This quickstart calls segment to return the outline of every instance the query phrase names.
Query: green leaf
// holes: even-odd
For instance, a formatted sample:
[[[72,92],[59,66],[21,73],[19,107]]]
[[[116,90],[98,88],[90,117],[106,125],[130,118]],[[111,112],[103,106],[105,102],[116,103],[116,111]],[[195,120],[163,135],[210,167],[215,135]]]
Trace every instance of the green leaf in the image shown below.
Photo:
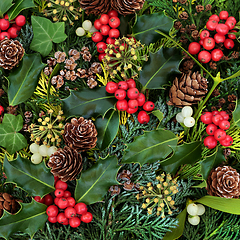
[[[0,146],[5,147],[9,154],[14,154],[15,152],[20,150],[28,145],[26,138],[21,134],[17,132],[22,129],[23,125],[23,120],[20,114],[16,116],[11,114],[5,114],[2,122],[0,125]]]
[[[19,212],[17,214],[13,215],[5,211],[1,219],[0,220],[0,236],[6,239],[9,239],[10,235],[19,231],[27,233],[31,236],[31,240],[36,231],[43,228],[45,223],[46,222],[48,217],[46,213],[46,210],[47,206],[43,204],[39,203],[34,200],[33,199],[31,203],[19,203],[21,204],[21,208]]]
[[[43,17],[31,16],[32,23],[34,36],[30,46],[31,49],[35,51],[40,52],[42,56],[46,56],[50,53],[52,49],[53,43],[59,43],[63,41],[67,38],[67,36],[64,32],[65,28],[65,26],[64,22],[61,22],[53,23],[48,19]]]
[[[207,181],[207,179],[211,170],[214,168],[215,168],[221,164],[221,163],[226,161],[225,156],[224,158],[223,150],[220,148],[218,148],[213,154],[207,157],[202,161],[200,163],[201,168],[200,172],[204,180]]]
[[[30,160],[22,158],[22,157],[18,155],[16,160],[12,161],[8,161],[7,157],[5,155],[4,162],[4,171],[7,177],[7,182],[12,182],[16,183],[18,187],[20,187],[28,192],[30,195],[35,196],[41,196],[46,195],[46,194],[55,190],[54,185],[54,177],[46,167],[44,161],[40,164],[36,165],[32,164]]]
[[[178,138],[175,135],[175,134],[170,131],[161,129],[157,129],[159,130],[148,131],[144,132],[144,134],[135,138],[134,142],[127,144],[128,148],[125,151],[125,153],[123,157],[122,163],[138,163],[142,165],[146,163],[151,163],[156,161],[165,159],[172,151],[172,149],[169,145],[173,146],[177,145]]]
[[[41,56],[38,54],[31,54],[29,55],[25,54],[20,64],[20,66],[11,72],[8,77],[9,84],[8,95],[9,105],[15,106],[27,100],[34,92],[38,82],[38,77],[42,69],[44,68],[45,64],[43,64],[41,60]]]
[[[7,12],[9,8],[13,5],[12,0],[1,0],[0,3],[0,18],[3,18],[5,13]]]
[[[17,17],[21,11],[28,8],[32,8],[36,6],[35,5],[32,0],[16,0],[14,4],[10,9],[8,12],[9,20],[11,20]]]
[[[80,115],[86,118],[93,116],[104,115],[105,112],[110,109],[113,108],[116,101],[114,95],[109,95],[106,91],[104,85],[103,87],[96,89],[84,89],[80,91],[71,91],[71,93],[69,97],[65,99],[62,100],[63,104],[63,109],[65,116],[69,117],[70,116],[78,116]]]
[[[197,202],[212,208],[220,211],[225,212],[232,214],[240,215],[240,199],[235,199],[231,198],[231,199],[212,196],[207,195],[193,202]]]
[[[160,163],[163,170],[170,173],[174,175],[177,171],[180,166],[184,164],[193,164],[199,160],[201,159],[201,141],[195,141],[197,142],[186,143],[176,146],[173,147],[174,153],[172,156],[165,160]]]
[[[178,225],[178,227],[176,228],[170,228],[171,232],[167,232],[162,240],[173,240],[177,239],[181,236],[182,236],[184,230],[186,217],[187,213],[186,207],[176,218],[179,220]]]
[[[240,128],[240,101],[239,99],[236,103],[236,106],[234,112],[232,113],[233,117],[234,123],[235,124]]]
[[[173,74],[179,73],[178,68],[182,58],[180,50],[179,50],[175,48],[164,48],[162,47],[158,52],[154,53],[150,53],[149,60],[145,63],[144,64],[143,68],[140,74],[139,80],[144,87],[144,89],[158,89],[163,88],[162,85],[167,84],[170,78]]]
[[[103,150],[109,146],[114,139],[118,131],[120,121],[118,111],[114,110],[111,110],[107,112],[107,113],[103,118],[99,118],[95,121],[95,125],[98,133],[97,143],[99,147],[100,150]]]
[[[87,205],[92,204],[96,202],[101,201],[108,190],[110,186],[114,185],[119,184],[116,180],[116,176],[119,169],[118,162],[116,156],[109,156],[104,159],[100,159],[99,161],[86,171],[82,172],[81,177],[77,182],[77,185],[75,191],[75,196],[76,202],[83,202],[87,204]]]
[[[155,110],[151,112],[153,113],[152,114],[157,117],[160,122],[161,122],[164,117],[163,113],[159,110]]]
[[[154,43],[158,41],[161,37],[158,33],[155,32],[155,30],[159,30],[167,34],[168,34],[173,25],[173,20],[165,15],[164,12],[157,12],[159,13],[155,13],[147,15],[143,15],[137,18],[136,24],[134,25],[133,30],[133,34],[135,38],[139,40],[144,44],[149,45],[150,43]]]

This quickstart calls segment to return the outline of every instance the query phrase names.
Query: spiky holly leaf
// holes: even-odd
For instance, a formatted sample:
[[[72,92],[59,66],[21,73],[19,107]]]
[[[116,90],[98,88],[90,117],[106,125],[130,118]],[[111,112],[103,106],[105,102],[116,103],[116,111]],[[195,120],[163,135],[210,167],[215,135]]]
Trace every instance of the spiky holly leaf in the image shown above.
[[[0,2],[0,18],[3,18],[5,13],[6,13],[9,8],[13,5],[12,0],[3,0],[1,1]]]

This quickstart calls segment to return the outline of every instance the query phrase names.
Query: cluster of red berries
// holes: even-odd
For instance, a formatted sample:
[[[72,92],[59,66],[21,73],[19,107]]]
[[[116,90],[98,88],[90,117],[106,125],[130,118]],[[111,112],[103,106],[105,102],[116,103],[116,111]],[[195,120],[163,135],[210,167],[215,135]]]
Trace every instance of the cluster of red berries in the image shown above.
[[[5,18],[0,19],[0,40],[2,40],[6,38],[10,39],[12,38],[16,38],[18,35],[23,25],[24,26],[26,22],[26,20],[25,16],[21,15],[18,15],[13,21],[9,21],[8,15],[7,14],[3,17]]]
[[[68,186],[67,183],[60,180],[56,177],[54,177],[55,179],[55,189],[56,189],[54,193],[55,198],[53,199],[52,195],[48,194],[42,199],[38,196],[34,197],[35,200],[45,204],[49,207],[45,210],[48,216],[48,221],[52,223],[56,223],[57,222],[64,225],[69,225],[74,228],[78,227],[82,221],[83,222],[87,223],[91,222],[93,217],[91,213],[87,211],[87,206],[86,204],[81,202],[76,204],[75,199],[71,196],[71,192],[66,190]]]
[[[115,39],[119,37],[120,35],[118,28],[120,24],[120,20],[118,17],[118,12],[114,10],[110,10],[107,14],[102,14],[99,19],[95,20],[94,25],[94,26],[98,31],[93,33],[92,37],[92,41],[97,42],[97,50],[100,54],[99,55],[99,61],[102,61],[105,55],[105,50],[107,49],[107,45],[105,44],[113,44],[115,43]]]
[[[145,110],[141,110],[138,114],[138,119],[139,123],[143,124],[147,124],[149,122],[150,118],[146,111],[152,111],[155,107],[154,103],[150,101],[146,101],[145,96],[143,93],[139,93],[138,89],[136,88],[136,84],[134,80],[133,79],[129,79],[126,81],[121,81],[117,83],[113,82],[108,82],[106,86],[106,91],[115,95],[116,99],[118,99],[117,103],[116,104],[116,108],[120,111],[125,111],[130,114],[132,114],[138,111],[138,107],[141,107]]]
[[[215,111],[211,112],[204,112],[201,116],[201,121],[206,124],[208,124],[207,128],[206,129],[206,133],[210,136],[207,136],[204,140],[204,144],[206,148],[212,149],[216,147],[217,145],[217,140],[223,146],[227,147],[232,145],[233,141],[232,137],[226,134],[225,130],[229,129],[230,125],[230,124],[229,120],[228,122],[229,116],[225,111]]]
[[[195,42],[190,43],[187,51],[191,54],[198,54],[198,60],[203,63],[208,63],[211,59],[214,61],[219,61],[223,56],[222,50],[218,49],[214,49],[216,43],[223,43],[226,49],[232,49],[234,46],[234,39],[236,39],[236,35],[232,34],[237,30],[232,30],[235,26],[236,22],[237,22],[235,18],[229,15],[227,11],[221,11],[219,16],[215,14],[211,16],[206,24],[206,28],[209,30],[203,30],[200,34],[200,39],[199,43]],[[216,31],[212,38],[209,31]],[[205,50],[201,51],[201,44]],[[208,51],[212,50],[211,53]],[[226,34],[228,37],[227,39]]]

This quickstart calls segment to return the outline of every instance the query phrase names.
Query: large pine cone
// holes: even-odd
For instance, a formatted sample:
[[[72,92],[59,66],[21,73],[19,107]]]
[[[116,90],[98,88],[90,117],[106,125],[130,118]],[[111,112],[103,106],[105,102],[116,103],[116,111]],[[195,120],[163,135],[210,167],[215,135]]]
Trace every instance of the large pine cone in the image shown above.
[[[18,202],[12,197],[13,196],[7,193],[0,193],[0,217],[2,216],[3,212],[4,209],[9,212],[13,214],[17,212],[19,210],[20,206]]]
[[[78,174],[81,172],[82,168],[82,158],[80,154],[75,150],[65,146],[63,149],[59,148],[55,153],[51,155],[47,165],[51,168],[52,168],[51,171],[54,176],[58,176],[63,182],[75,180]]]
[[[104,13],[107,13],[110,9],[111,5],[110,0],[79,0],[80,5],[82,9],[84,9],[86,14],[89,15],[89,14],[100,15]]]
[[[111,0],[112,8],[116,10],[119,13],[125,16],[126,15],[135,13],[137,11],[141,10],[144,4],[145,0]]]
[[[229,166],[226,166],[222,167],[218,167],[210,172],[209,176],[207,180],[207,188],[208,194],[212,196],[216,196],[228,198],[239,198],[240,194],[240,176],[238,172],[236,170]]]
[[[19,41],[15,40],[8,39],[4,39],[0,41],[0,67],[9,70],[16,66],[22,58],[24,54],[24,50],[22,46]]]
[[[71,119],[71,123],[67,123],[64,128],[64,132],[63,137],[66,144],[67,145],[71,148],[75,149],[78,151],[86,151],[96,146],[97,138],[97,131],[94,124],[93,124],[91,120],[84,119],[83,117],[78,118],[80,119],[74,118]]]
[[[173,105],[177,107],[181,108],[185,106],[190,106],[199,102],[201,99],[207,93],[208,83],[206,78],[202,77],[200,73],[196,72],[194,72],[191,76],[191,71],[187,74],[183,74],[180,79],[176,77],[171,88],[169,92],[169,95],[170,99],[167,104],[169,105]]]

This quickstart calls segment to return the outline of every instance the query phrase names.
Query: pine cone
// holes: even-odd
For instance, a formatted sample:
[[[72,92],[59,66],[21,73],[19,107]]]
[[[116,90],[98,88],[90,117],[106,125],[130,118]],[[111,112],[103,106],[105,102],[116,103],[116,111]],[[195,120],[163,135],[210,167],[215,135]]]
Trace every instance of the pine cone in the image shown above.
[[[22,46],[19,41],[15,40],[8,39],[4,39],[0,41],[0,67],[9,70],[16,66],[22,58],[24,54],[24,50]]]
[[[125,16],[126,15],[135,13],[137,11],[141,10],[144,4],[145,0],[111,0],[111,2],[112,8],[119,12],[120,14]]]
[[[78,151],[86,151],[96,146],[97,138],[97,131],[94,124],[93,124],[91,120],[84,119],[83,117],[78,118],[80,119],[74,118],[71,119],[71,123],[67,123],[64,128],[64,132],[63,137],[66,144],[67,145],[71,148],[75,149]]]
[[[89,15],[89,14],[100,15],[104,13],[107,13],[110,9],[111,5],[110,0],[79,0],[80,5],[82,9],[84,9],[86,14]]]
[[[58,89],[63,86],[64,83],[63,76],[59,75],[55,76],[53,76],[51,80],[51,84],[53,85],[57,84],[55,88]]]
[[[16,213],[20,207],[19,203],[13,198],[13,196],[7,193],[0,193],[0,217],[1,217],[3,213],[3,209],[4,209],[12,214]]]
[[[87,85],[88,85],[90,89],[92,89],[97,86],[97,81],[95,81],[94,76],[89,76],[87,81]]]
[[[218,167],[215,169],[211,170],[211,171],[207,180],[207,188],[208,194],[212,196],[216,196],[228,198],[239,198],[240,194],[240,176],[238,172],[236,170],[229,166],[224,166],[222,167]]]
[[[65,61],[66,55],[66,53],[64,52],[59,51],[54,54],[55,59],[56,57],[57,63],[61,63]]]
[[[80,154],[74,149],[73,149],[66,146],[63,149],[59,148],[55,153],[50,156],[48,163],[48,167],[50,167],[51,171],[54,176],[58,176],[63,182],[75,180],[78,174],[81,172],[82,168],[82,158]]]
[[[207,92],[207,80],[201,76],[201,74],[197,72],[194,72],[191,76],[191,72],[190,70],[188,74],[183,74],[181,78],[179,79],[176,77],[171,88],[169,92],[170,101],[166,104],[170,105],[174,105],[181,108],[185,106],[191,106],[192,104],[196,104]]]
[[[91,66],[88,70],[88,74],[90,75],[95,74],[101,74],[102,73],[102,69],[101,64],[97,62],[93,62]]]

